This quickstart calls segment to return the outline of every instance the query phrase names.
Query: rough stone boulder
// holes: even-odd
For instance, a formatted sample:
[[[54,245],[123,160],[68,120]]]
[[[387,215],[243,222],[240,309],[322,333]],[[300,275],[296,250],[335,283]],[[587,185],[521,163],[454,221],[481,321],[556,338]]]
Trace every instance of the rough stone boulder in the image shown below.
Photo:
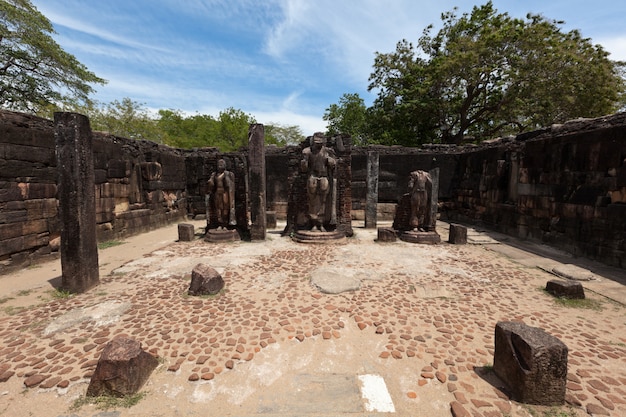
[[[219,293],[224,287],[225,283],[221,275],[213,268],[204,264],[197,264],[192,271],[191,283],[188,292],[189,295],[213,295]]]
[[[555,297],[571,299],[585,299],[585,295],[583,286],[580,282],[576,282],[560,280],[549,280],[546,285],[546,291],[555,296]]]
[[[98,396],[105,395],[121,397],[137,393],[147,380],[152,372],[158,365],[157,359],[143,350],[139,342],[129,338],[119,337],[108,343],[103,350],[87,390],[86,396]]]
[[[560,340],[541,329],[515,322],[497,322],[495,330],[494,372],[508,387],[511,392],[512,399],[523,403],[541,405],[559,405],[564,403],[566,388],[568,348]]]

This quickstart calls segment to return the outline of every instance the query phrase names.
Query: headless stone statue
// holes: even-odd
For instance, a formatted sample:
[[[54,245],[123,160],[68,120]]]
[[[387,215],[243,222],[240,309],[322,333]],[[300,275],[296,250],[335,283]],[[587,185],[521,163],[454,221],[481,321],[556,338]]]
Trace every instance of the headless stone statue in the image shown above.
[[[310,229],[312,230],[316,228],[320,231],[324,231],[324,223],[332,224],[337,222],[334,215],[336,182],[334,175],[336,163],[333,152],[326,147],[326,138],[320,133],[315,133],[312,139],[311,146],[304,149],[302,154],[301,169],[307,176],[306,184],[308,201],[308,214]],[[329,194],[331,199],[330,204],[327,204]]]
[[[432,179],[430,173],[420,170],[411,172],[410,176],[409,185],[411,206],[410,223],[412,230],[417,231],[421,231],[428,230],[431,225],[431,214]]]

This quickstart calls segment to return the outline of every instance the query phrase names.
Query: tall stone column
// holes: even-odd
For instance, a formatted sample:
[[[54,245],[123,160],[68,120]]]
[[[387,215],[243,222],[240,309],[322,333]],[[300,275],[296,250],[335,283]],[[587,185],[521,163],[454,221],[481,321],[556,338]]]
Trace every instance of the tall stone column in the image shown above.
[[[264,240],[266,237],[267,224],[266,213],[266,180],[265,157],[264,124],[251,124],[249,128],[248,141],[249,175],[249,192],[251,223],[251,240]]]
[[[426,225],[429,231],[435,231],[436,227],[438,207],[439,183],[440,168],[436,168],[432,169],[429,172],[432,182],[431,202],[430,213],[430,225]]]
[[[98,250],[96,236],[96,222],[93,147],[93,139],[88,117],[75,113],[58,112],[54,114],[58,181],[59,215],[61,223],[61,245],[62,289],[75,293],[83,293],[99,284]]]
[[[367,168],[366,185],[367,191],[366,198],[365,221],[365,228],[376,228],[377,224],[377,209],[378,197],[379,163],[379,152],[368,152],[367,157]]]

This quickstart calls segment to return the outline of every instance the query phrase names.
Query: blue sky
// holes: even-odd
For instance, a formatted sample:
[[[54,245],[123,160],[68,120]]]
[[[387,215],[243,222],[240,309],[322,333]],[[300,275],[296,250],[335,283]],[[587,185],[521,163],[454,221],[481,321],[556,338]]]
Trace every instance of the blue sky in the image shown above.
[[[96,100],[106,103],[128,97],[154,110],[165,109],[181,110],[186,114],[202,113],[217,116],[221,110],[232,107],[250,114],[261,124],[299,125],[306,136],[325,129],[326,123],[322,119],[325,109],[346,93],[358,93],[369,106],[376,95],[367,91],[375,52],[392,53],[398,40],[417,41],[428,24],[440,28],[440,14],[459,6],[458,14],[470,11],[473,5],[487,2],[406,0],[118,0],[95,1],[75,0],[32,0],[33,4],[55,25],[57,43],[99,76],[108,80],[108,85],[97,87]],[[626,2],[611,0],[584,1],[580,0],[494,0],[493,4],[499,12],[522,18],[529,12],[564,21],[563,30],[578,29],[595,44],[601,44],[615,60],[626,60]]]

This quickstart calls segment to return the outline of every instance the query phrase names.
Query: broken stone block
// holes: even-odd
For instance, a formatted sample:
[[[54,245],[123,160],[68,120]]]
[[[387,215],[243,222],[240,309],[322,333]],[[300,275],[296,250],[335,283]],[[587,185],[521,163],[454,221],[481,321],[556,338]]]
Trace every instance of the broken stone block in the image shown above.
[[[179,225],[178,223],[178,231],[179,241],[193,241],[195,237],[195,229],[193,224],[184,223],[180,223]]]
[[[397,240],[397,236],[396,231],[392,228],[378,228],[378,236],[377,241],[380,242],[394,242]]]
[[[267,223],[267,228],[270,229],[275,229],[277,226],[277,222],[276,211],[266,211]]]
[[[559,280],[549,280],[546,285],[546,291],[556,297],[570,299],[585,299],[585,295],[583,285],[579,282]]]
[[[568,347],[558,339],[539,328],[528,326],[523,323],[515,322],[497,322],[495,330],[494,372],[509,388],[513,400],[528,404],[543,405],[559,405],[564,403],[566,388]]]
[[[141,342],[125,337],[119,337],[108,343],[103,350],[87,390],[86,396],[98,396],[105,395],[121,397],[137,393],[147,380],[152,372],[158,365],[158,361],[150,354],[141,349]]]
[[[456,224],[450,224],[449,231],[449,243],[456,244],[467,244],[467,228],[464,226]]]
[[[213,268],[204,264],[198,264],[192,271],[192,277],[190,286],[188,291],[188,295],[214,295],[221,291],[224,287],[225,283],[221,275]]]

